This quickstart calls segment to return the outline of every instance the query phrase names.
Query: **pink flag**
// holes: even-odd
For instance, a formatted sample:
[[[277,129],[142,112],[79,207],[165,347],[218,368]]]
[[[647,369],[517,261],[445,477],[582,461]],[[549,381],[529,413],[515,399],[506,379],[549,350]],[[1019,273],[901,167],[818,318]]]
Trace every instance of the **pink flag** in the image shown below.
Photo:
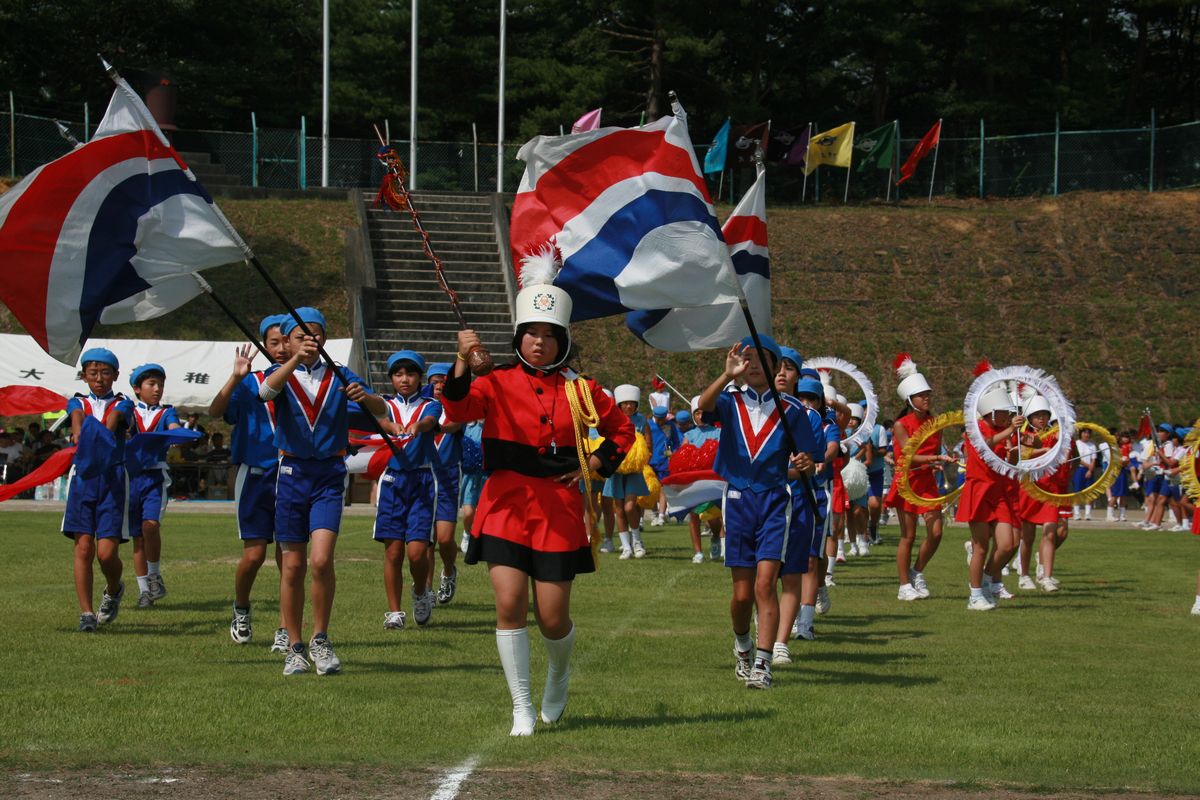
[[[597,108],[582,115],[572,126],[572,134],[591,131],[599,128],[602,108]]]

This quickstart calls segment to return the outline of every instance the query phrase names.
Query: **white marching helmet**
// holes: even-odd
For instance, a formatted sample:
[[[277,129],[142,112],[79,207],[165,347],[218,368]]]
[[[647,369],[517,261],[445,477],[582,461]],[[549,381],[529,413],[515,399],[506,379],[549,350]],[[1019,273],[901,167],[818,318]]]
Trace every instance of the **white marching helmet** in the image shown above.
[[[614,396],[615,402],[619,404],[623,402],[633,402],[640,405],[641,391],[639,387],[628,384],[623,384],[615,387],[614,392]]]
[[[900,353],[896,358],[893,365],[899,382],[897,386],[897,393],[900,399],[907,401],[914,395],[927,391],[931,391],[931,387],[923,375],[917,371],[917,367],[908,353]]]
[[[1016,412],[1017,408],[1006,386],[1001,382],[989,388],[980,398],[977,405],[977,411],[980,416],[987,416],[997,411],[1003,411]]]
[[[691,412],[694,416],[699,409],[700,399],[700,395],[696,395],[691,398],[690,405]]]
[[[1023,416],[1030,418],[1033,414],[1041,412],[1049,412],[1053,417],[1053,412],[1047,399],[1043,396],[1039,394],[1036,395],[1025,404],[1023,410]]]
[[[552,242],[544,245],[536,252],[523,257],[519,274],[520,289],[514,302],[514,350],[522,361],[516,334],[523,325],[534,323],[548,323],[562,329],[563,336],[559,337],[560,349],[556,363],[540,369],[555,369],[563,364],[569,356],[571,347],[570,321],[573,307],[572,299],[566,291],[554,285],[553,281],[562,265],[557,248]]]

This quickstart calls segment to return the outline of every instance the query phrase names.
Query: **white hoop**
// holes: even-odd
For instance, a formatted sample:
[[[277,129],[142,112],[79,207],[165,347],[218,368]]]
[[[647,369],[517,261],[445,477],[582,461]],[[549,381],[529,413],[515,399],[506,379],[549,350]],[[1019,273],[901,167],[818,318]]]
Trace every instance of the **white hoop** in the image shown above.
[[[803,367],[820,370],[825,369],[842,373],[854,380],[861,391],[867,404],[861,423],[852,435],[842,442],[843,449],[848,450],[865,442],[874,426],[878,415],[878,399],[871,381],[855,364],[836,357],[815,357],[804,359]]]
[[[993,471],[1005,477],[1027,476],[1034,481],[1051,473],[1068,458],[1075,428],[1075,412],[1054,377],[1030,366],[1010,366],[1003,368],[990,370],[977,377],[968,391],[963,404],[964,424],[968,438],[978,454]],[[1014,465],[1003,460],[985,442],[978,423],[978,404],[986,390],[995,384],[1011,382],[1030,385],[1045,397],[1058,421],[1059,433],[1057,440],[1049,451],[1033,459],[1025,459]]]

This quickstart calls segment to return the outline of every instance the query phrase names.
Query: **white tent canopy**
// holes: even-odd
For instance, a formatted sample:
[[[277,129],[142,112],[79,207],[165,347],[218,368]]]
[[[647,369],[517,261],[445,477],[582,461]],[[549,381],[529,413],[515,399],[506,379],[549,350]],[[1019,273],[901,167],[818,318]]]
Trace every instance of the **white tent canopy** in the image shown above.
[[[134,367],[147,363],[157,363],[164,367],[167,377],[163,402],[174,406],[207,407],[231,373],[236,348],[245,343],[240,341],[191,341],[90,338],[84,348],[103,347],[115,352],[121,365],[121,373],[113,389],[132,397],[132,391],[128,381]],[[64,365],[47,354],[27,335],[0,334],[0,386],[19,385],[39,386],[69,397],[78,392],[85,393],[89,390],[79,377],[78,368]],[[350,361],[352,339],[331,339],[326,342],[326,350],[337,363],[346,364]],[[262,354],[254,351],[253,369],[264,369],[269,365]]]

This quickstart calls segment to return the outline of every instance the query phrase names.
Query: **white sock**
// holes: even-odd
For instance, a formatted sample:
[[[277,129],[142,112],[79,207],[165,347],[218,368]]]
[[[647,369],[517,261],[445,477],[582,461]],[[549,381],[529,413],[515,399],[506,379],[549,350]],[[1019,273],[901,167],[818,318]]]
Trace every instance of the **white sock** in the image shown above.
[[[632,540],[635,544],[639,545],[643,544],[641,536],[642,533],[640,527],[635,527],[630,530]]]
[[[721,558],[723,559],[725,558],[726,550],[725,545],[726,541],[723,536],[720,540],[720,548]]]
[[[832,556],[827,556],[827,566],[826,571],[827,575],[832,576],[834,572],[834,570],[836,563],[836,557]]]
[[[618,535],[623,549],[631,549],[631,535],[629,531],[619,531]]]
[[[149,576],[137,576],[137,581],[139,589],[139,592],[148,592],[150,588],[149,583]]]
[[[815,616],[815,605],[802,605],[800,609],[799,618],[799,625],[802,630],[811,630],[814,624]]]
[[[900,590],[903,592],[906,588],[910,591],[915,591],[915,590],[911,582],[901,585]]]
[[[160,562],[155,561],[153,562],[147,562],[148,575],[155,575],[160,574]]]
[[[558,640],[547,639],[543,637],[547,652],[548,659],[546,683],[542,701],[541,716],[542,721],[548,723],[557,722],[566,707],[570,676],[570,667],[569,662],[575,639],[575,625],[571,629],[566,636]]]
[[[1196,607],[1200,607],[1200,595],[1199,593],[1196,597],[1194,606],[1195,605]]]
[[[837,544],[837,556],[844,556],[844,546],[843,542],[840,538]]]
[[[508,684],[513,705],[513,725],[509,736],[526,736],[532,734],[535,726],[535,715],[531,700],[529,684],[529,641],[527,627],[513,630],[496,630],[496,642],[506,680]]]
[[[983,594],[983,588],[978,588],[972,587],[970,590],[970,595],[971,599],[982,598]]]
[[[749,630],[744,634],[739,635],[735,633],[735,645],[739,652],[751,652],[754,648],[754,643],[750,635]]]

